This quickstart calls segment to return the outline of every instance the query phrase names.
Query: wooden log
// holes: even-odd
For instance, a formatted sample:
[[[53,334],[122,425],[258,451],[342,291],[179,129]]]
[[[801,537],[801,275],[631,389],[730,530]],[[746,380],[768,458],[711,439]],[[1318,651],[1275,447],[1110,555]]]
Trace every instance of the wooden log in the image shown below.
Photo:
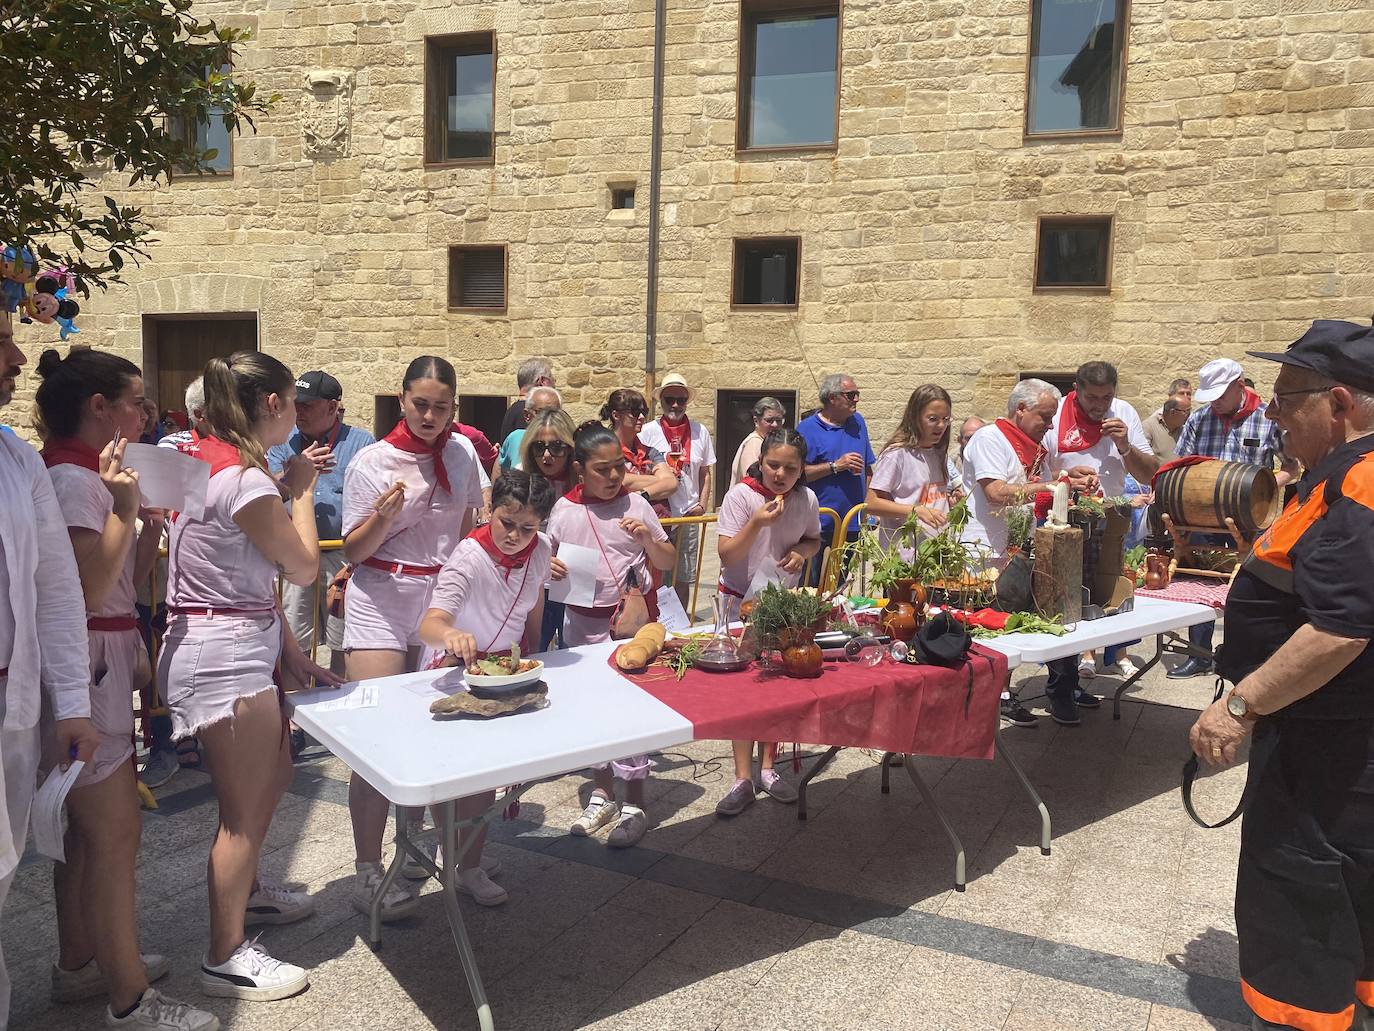
[[[1081,619],[1083,600],[1083,533],[1080,529],[1043,527],[1035,530],[1034,547],[1033,595],[1038,614],[1047,618],[1061,617],[1066,624]]]

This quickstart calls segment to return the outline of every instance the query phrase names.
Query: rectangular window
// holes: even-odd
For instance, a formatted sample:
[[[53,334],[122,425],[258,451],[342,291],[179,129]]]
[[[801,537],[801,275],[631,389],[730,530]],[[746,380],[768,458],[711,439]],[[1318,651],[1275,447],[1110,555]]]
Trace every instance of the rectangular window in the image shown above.
[[[425,160],[427,164],[490,163],[494,158],[495,70],[496,57],[494,36],[488,33],[459,36],[430,37],[426,41],[426,127]]]
[[[1120,131],[1121,94],[1124,83],[1124,50],[1128,24],[1129,0],[1031,0],[1030,38],[1025,132],[1027,136],[1087,133],[1115,133]]]
[[[504,312],[506,308],[506,248],[502,246],[454,246],[449,248],[448,306],[450,310],[496,313]]]
[[[214,151],[214,156],[205,160],[203,168],[194,173],[184,166],[178,170],[181,174],[197,174],[209,176],[232,175],[233,165],[233,134],[223,125],[223,108],[210,105],[203,120],[191,114],[171,114],[168,120],[168,131],[186,146],[199,152]],[[207,66],[197,71],[208,79],[213,69]],[[228,75],[232,68],[227,63],[220,68],[220,75]]]
[[[744,0],[742,10],[737,125],[737,148],[742,149],[805,148],[835,146],[837,138],[840,53],[839,44],[839,5],[799,6]]]
[[[635,206],[635,190],[633,186],[626,188],[612,188],[611,209],[616,210],[633,210]]]
[[[1108,291],[1110,284],[1112,218],[1108,217],[1042,217],[1038,224],[1035,275],[1035,290],[1069,289],[1074,290]]]
[[[799,262],[800,242],[799,238],[750,238],[735,240],[732,280],[732,307],[796,308],[798,303],[800,266]]]

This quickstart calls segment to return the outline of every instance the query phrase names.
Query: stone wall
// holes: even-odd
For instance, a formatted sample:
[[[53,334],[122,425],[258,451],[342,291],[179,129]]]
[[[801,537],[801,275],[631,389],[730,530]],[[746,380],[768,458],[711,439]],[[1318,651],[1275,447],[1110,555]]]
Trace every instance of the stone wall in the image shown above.
[[[1216,356],[1287,345],[1315,317],[1367,318],[1374,309],[1374,11],[1349,0],[1133,0],[1121,138],[1024,142],[1022,134],[1028,21],[1026,0],[844,0],[839,145],[834,151],[783,157],[735,155],[737,0],[669,0],[658,371],[682,371],[702,392],[696,412],[710,424],[714,389],[796,389],[804,407],[823,374],[845,367],[857,377],[875,436],[886,436],[912,386],[935,379],[954,394],[957,414],[995,415],[1020,371],[1065,371],[1096,357],[1119,365],[1122,395],[1148,413],[1169,381]],[[297,369],[324,365],[340,377],[351,402],[394,390],[407,359],[426,350],[452,357],[469,392],[508,393],[522,357],[551,356],[576,416],[588,415],[612,387],[642,383],[653,21],[653,0],[390,0],[202,0],[198,13],[257,31],[237,67],[283,101],[235,146],[234,177],[126,190],[109,178],[121,201],[142,204],[159,231],[151,258],[119,287],[85,305],[80,341],[141,358],[141,316],[172,312],[258,310],[262,345]],[[496,160],[490,167],[423,169],[424,36],[479,29],[498,34]],[[1044,295],[1031,291],[1038,214],[1112,213],[1116,217],[1110,295]],[[731,238],[772,233],[802,237],[801,301],[795,313],[730,311]],[[502,316],[446,311],[446,246],[480,242],[509,244],[509,308]],[[346,156],[309,157],[301,134],[310,103],[305,74],[318,68],[352,72],[351,127]],[[636,182],[638,210],[609,216],[609,182]],[[24,326],[20,341],[37,350],[49,330]],[[1273,372],[1251,362],[1263,387]]]

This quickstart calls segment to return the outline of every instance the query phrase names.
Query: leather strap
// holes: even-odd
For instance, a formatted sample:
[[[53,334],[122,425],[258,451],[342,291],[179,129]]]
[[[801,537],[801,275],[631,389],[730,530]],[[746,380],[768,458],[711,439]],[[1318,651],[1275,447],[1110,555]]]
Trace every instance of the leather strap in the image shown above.
[[[393,574],[424,577],[437,575],[442,569],[441,565],[424,566],[412,565],[396,562],[388,562],[370,557],[361,563],[365,566]]]
[[[275,614],[277,610],[273,608],[257,608],[251,609],[237,608],[173,607],[168,610],[169,616],[203,617],[228,616],[257,616]]]
[[[1231,823],[1242,815],[1251,795],[1251,786],[1257,778],[1252,770],[1247,780],[1246,786],[1235,809],[1226,817],[1216,823],[1207,823],[1197,813],[1192,802],[1192,789],[1200,767],[1199,758],[1191,754],[1183,766],[1181,788],[1182,802],[1186,812],[1196,824],[1205,829],[1218,829]],[[1220,699],[1226,691],[1226,682],[1218,677],[1214,697],[1214,702]]]

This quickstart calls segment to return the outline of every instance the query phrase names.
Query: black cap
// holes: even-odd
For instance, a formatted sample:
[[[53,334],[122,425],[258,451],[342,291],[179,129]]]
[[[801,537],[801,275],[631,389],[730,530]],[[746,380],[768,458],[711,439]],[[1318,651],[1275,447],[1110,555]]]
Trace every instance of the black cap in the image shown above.
[[[305,373],[297,378],[295,385],[297,389],[297,400],[305,401],[324,400],[341,400],[343,392],[339,381],[328,373],[316,370]]]
[[[1250,356],[1308,369],[1342,384],[1367,392],[1374,392],[1374,328],[1340,320],[1316,320],[1306,333],[1282,353],[1260,352],[1247,352]]]

